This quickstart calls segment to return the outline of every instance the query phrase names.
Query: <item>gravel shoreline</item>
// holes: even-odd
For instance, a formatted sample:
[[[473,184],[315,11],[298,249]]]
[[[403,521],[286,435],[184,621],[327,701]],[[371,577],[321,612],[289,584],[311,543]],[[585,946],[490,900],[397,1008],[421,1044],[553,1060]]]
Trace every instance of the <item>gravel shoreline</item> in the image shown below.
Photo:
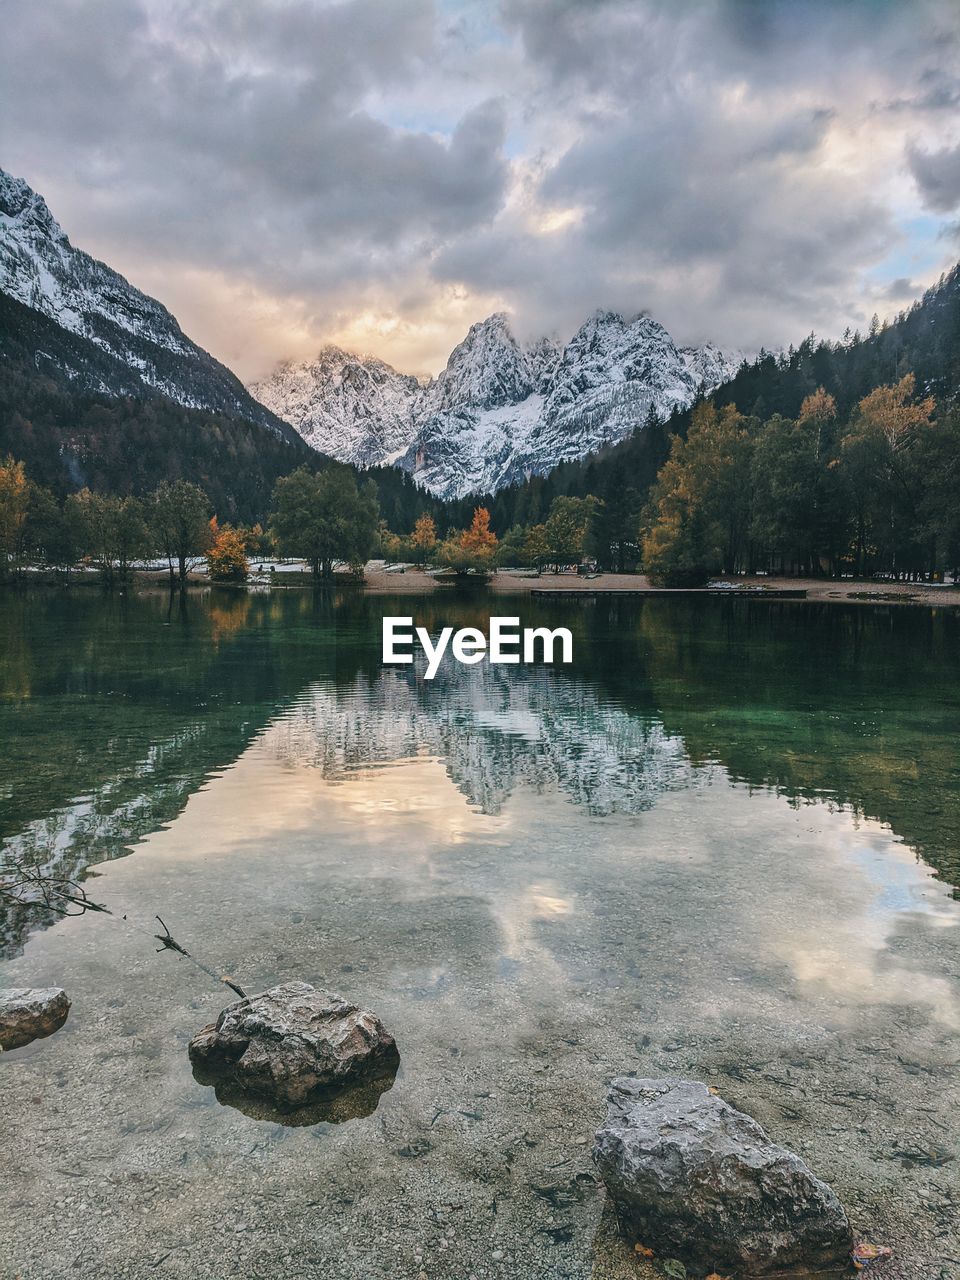
[[[960,588],[912,583],[877,582],[870,580],[834,580],[753,576],[731,579],[714,579],[733,595],[738,588],[793,590],[806,590],[808,601],[859,603],[922,604],[932,606],[960,606]],[[489,590],[498,593],[528,594],[532,591],[587,591],[601,593],[607,591],[650,590],[652,585],[646,575],[602,574],[590,579],[573,573],[526,576],[499,570],[489,581]],[[371,567],[365,573],[364,590],[371,594],[420,594],[447,589],[432,576],[417,569],[409,569],[402,573],[388,573],[381,568]]]

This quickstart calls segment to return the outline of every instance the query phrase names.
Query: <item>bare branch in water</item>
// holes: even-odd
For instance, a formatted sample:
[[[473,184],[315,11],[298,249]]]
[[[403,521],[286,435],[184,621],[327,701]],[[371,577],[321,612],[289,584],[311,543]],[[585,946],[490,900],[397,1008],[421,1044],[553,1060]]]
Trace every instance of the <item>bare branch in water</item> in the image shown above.
[[[153,936],[162,943],[161,947],[157,949],[158,953],[165,949],[173,950],[188,958],[192,958],[189,954],[171,935],[168,928],[162,919],[158,914],[155,918],[160,924],[164,931],[164,935],[156,934]]]
[[[28,863],[15,861],[0,869],[0,902],[18,906],[40,906],[64,916],[83,914],[88,911],[113,914],[108,907],[89,898],[84,888],[73,880],[48,874],[42,868]]]
[[[125,916],[119,917],[108,907],[89,898],[83,886],[70,879],[49,874],[39,867],[28,863],[12,862],[0,868],[0,906],[35,907],[45,908],[62,916],[80,915],[89,911],[103,913],[136,928]],[[163,932],[152,936],[162,944],[156,951],[171,950],[190,960],[193,965],[209,977],[227,986],[239,996],[245,998],[244,990],[228,976],[218,974],[191,955],[183,946],[174,939],[162,918],[156,915]]]

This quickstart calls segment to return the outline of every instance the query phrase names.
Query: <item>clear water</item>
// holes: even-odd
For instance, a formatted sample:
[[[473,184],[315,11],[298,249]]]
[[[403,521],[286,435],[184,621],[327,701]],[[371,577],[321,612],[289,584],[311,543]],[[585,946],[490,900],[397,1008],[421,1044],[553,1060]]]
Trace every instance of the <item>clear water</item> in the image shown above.
[[[0,985],[66,985],[75,1003],[64,1030],[0,1060],[0,1118],[16,1176],[0,1186],[0,1254],[15,1276],[613,1276],[647,1274],[612,1232],[588,1153],[611,1074],[684,1074],[707,1080],[799,1152],[840,1191],[860,1232],[898,1249],[887,1275],[960,1275],[956,1195],[960,824],[960,621],[952,612],[717,600],[599,601],[555,606],[516,598],[210,593],[185,600],[82,591],[4,597],[0,615],[0,854],[68,870],[114,913],[53,922],[30,910],[5,913]],[[376,1010],[398,1038],[402,1071],[373,1115],[341,1124],[288,1128],[223,1107],[191,1076],[185,1043],[232,996],[187,961],[155,950],[156,914],[201,962],[255,990],[291,977],[327,986]],[[571,668],[446,667],[434,683],[379,663],[381,613],[414,614],[424,625],[481,625],[490,612],[574,629],[576,661]]]

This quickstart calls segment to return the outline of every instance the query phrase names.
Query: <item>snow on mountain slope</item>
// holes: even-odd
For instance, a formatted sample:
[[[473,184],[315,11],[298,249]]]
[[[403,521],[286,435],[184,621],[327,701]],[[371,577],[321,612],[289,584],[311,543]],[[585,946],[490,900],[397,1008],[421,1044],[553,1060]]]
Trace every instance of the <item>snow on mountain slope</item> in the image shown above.
[[[506,314],[497,313],[483,321],[472,325],[466,337],[452,352],[444,370],[428,388],[425,403],[435,412],[469,406],[480,409],[492,409],[520,403],[534,392],[536,381],[534,363],[512,334]]]
[[[517,404],[504,404],[485,409],[468,406],[431,414],[419,422],[415,438],[406,451],[394,460],[393,464],[409,471],[422,486],[444,498],[454,498],[470,493],[490,493],[510,483],[517,472],[518,459],[531,457],[530,443],[541,421],[544,397],[533,392]]]
[[[684,347],[679,351],[682,359],[698,385],[702,384],[711,388],[733,377],[747,357],[745,351],[722,351],[710,342],[699,348]]]
[[[292,425],[308,443],[323,452],[362,466],[378,465],[406,448],[413,433],[413,409],[421,386],[415,377],[399,373],[376,357],[352,355],[331,344],[322,348],[314,362],[285,362],[268,379],[250,386],[251,394],[280,418]]]
[[[171,313],[162,304],[133,287],[124,277],[72,245],[42,198],[27,183],[0,169],[0,291],[53,320],[63,329],[93,343],[134,373],[139,383],[189,407],[213,410],[243,416],[292,439],[290,429],[250,395],[236,376],[186,336]],[[80,366],[64,369],[72,378],[84,379]],[[91,386],[92,390],[111,391],[109,384]]]
[[[494,491],[621,440],[645,424],[651,409],[661,418],[733,375],[739,363],[712,346],[678,349],[664,327],[645,314],[628,321],[614,312],[597,312],[565,346],[547,337],[525,348],[517,340],[502,312],[472,326],[437,378],[423,385],[370,357],[357,357],[326,347],[315,362],[283,366],[250,390],[319,450],[362,466],[385,462],[409,471],[419,483],[444,499]],[[354,381],[345,388],[346,370]]]

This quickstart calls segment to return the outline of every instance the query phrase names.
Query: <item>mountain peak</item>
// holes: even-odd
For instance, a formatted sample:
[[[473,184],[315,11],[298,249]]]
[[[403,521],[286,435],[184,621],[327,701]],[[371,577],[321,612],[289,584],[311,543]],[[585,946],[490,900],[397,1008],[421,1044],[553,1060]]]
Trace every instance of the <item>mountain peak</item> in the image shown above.
[[[136,289],[120,274],[71,244],[43,198],[25,182],[0,169],[0,290],[98,349],[124,367],[117,370],[117,385],[133,385],[151,393],[158,392],[188,407],[209,409],[245,417],[289,439],[291,431],[255,401],[233,374],[185,336],[175,318],[160,302]],[[73,379],[88,377],[79,367],[68,367],[65,354],[61,366]],[[98,378],[93,389],[107,389]]]
[[[308,442],[325,453],[363,465],[391,463],[411,472],[418,482],[445,499],[488,492],[612,444],[644,426],[651,408],[661,417],[692,402],[702,385],[712,388],[736,370],[714,346],[679,350],[663,326],[644,312],[628,320],[613,310],[600,310],[588,318],[567,344],[549,336],[525,346],[515,338],[507,313],[497,312],[471,325],[438,377],[425,385],[371,357],[352,356],[334,347],[323,348],[315,362],[284,366],[251,390],[262,402],[296,428]]]
[[[625,325],[626,321],[622,313],[606,308],[597,308],[584,323],[583,328],[591,327],[595,328],[610,325],[621,327]]]
[[[498,312],[471,326],[464,340],[453,350],[444,369],[430,389],[432,404],[436,410],[448,410],[464,405],[473,405],[488,409],[519,402],[535,390],[535,373],[529,357],[513,335],[506,312]]]
[[[320,451],[362,466],[379,465],[407,447],[413,431],[413,407],[421,389],[417,378],[400,373],[376,356],[349,353],[333,343],[322,346],[313,361],[282,362],[267,378],[252,384],[249,389],[259,402],[296,429],[307,442]]]
[[[471,325],[467,336],[468,340],[471,335],[482,333],[502,333],[512,340],[513,336],[510,327],[510,322],[508,313],[504,311],[500,311],[492,313],[484,319]]]
[[[0,168],[0,219],[3,225],[19,224],[21,228],[30,228],[49,238],[68,242],[61,228],[54,218],[43,197],[36,192],[23,180]]]

